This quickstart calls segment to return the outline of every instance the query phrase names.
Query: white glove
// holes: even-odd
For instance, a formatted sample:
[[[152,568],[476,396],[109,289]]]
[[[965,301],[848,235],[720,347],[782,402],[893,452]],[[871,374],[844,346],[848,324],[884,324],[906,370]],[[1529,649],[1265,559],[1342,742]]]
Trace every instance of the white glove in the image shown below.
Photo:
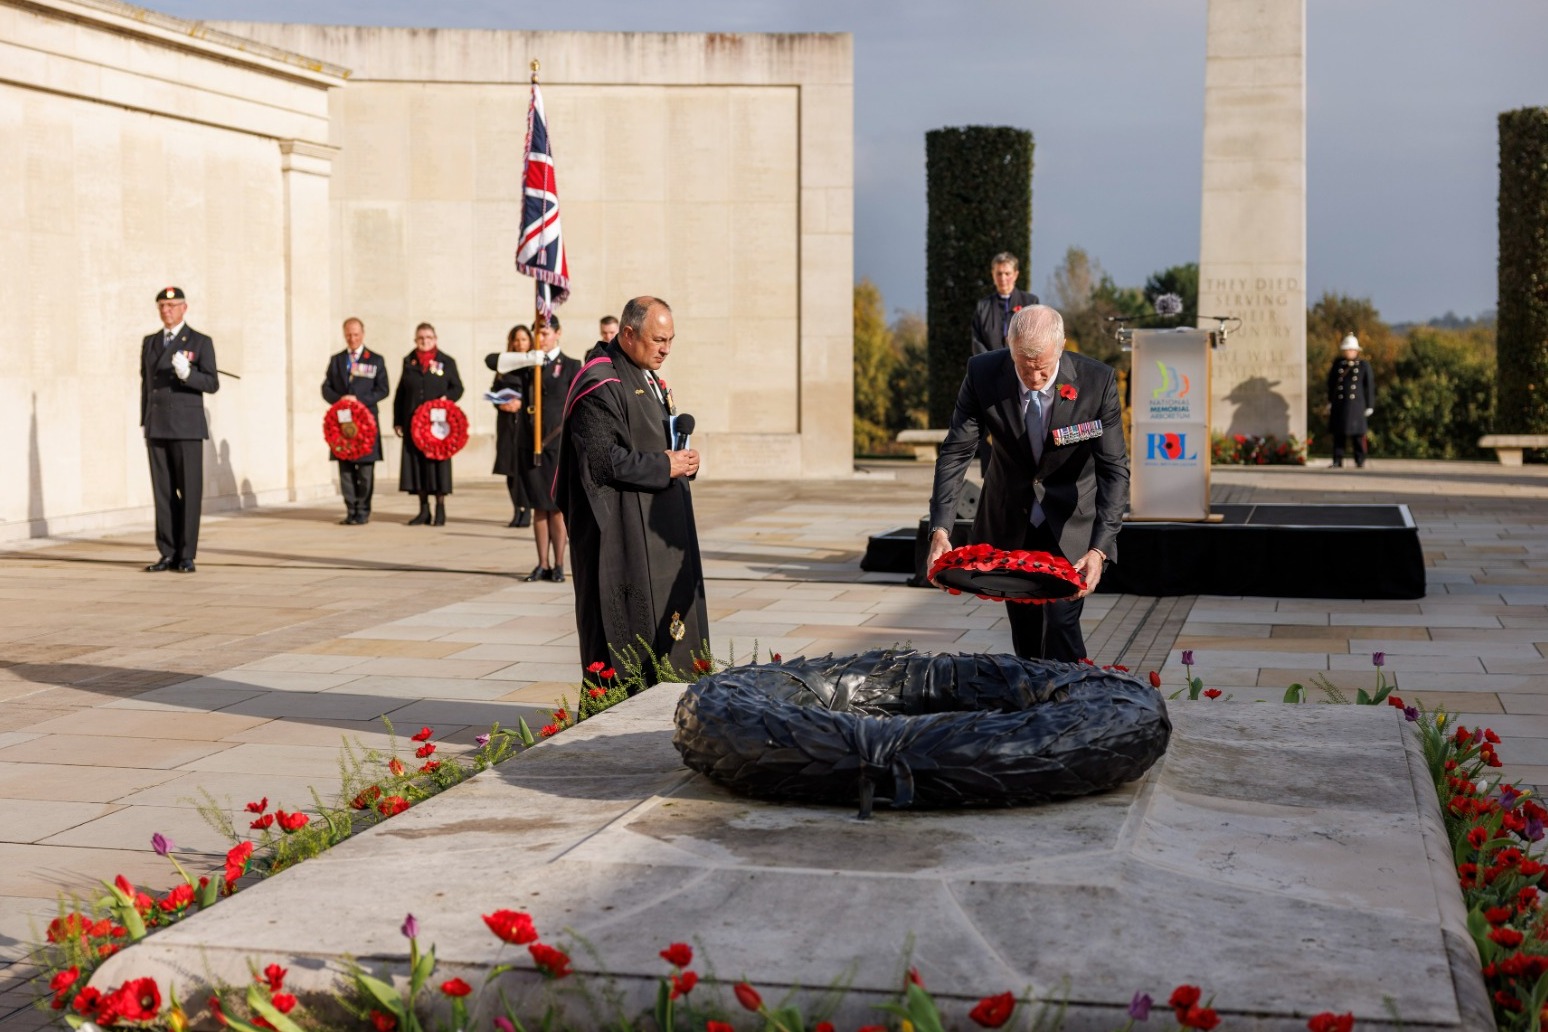
[[[497,373],[503,374],[522,368],[531,368],[540,366],[544,363],[545,353],[535,348],[526,352],[504,352],[499,354],[497,361]]]
[[[1364,416],[1369,417],[1373,414],[1374,410],[1373,408],[1368,408],[1364,410]]]
[[[175,352],[172,358],[172,365],[175,373],[180,380],[186,381],[190,373],[190,363],[186,355],[182,352]]]

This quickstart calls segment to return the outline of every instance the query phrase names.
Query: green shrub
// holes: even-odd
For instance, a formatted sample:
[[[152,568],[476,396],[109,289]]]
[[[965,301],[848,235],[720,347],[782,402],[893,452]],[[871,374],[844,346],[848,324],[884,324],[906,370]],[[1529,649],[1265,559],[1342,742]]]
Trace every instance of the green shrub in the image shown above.
[[[1030,280],[1031,190],[1034,142],[1030,131],[1008,127],[971,126],[933,130],[926,134],[927,205],[927,319],[929,339],[929,413],[931,427],[947,427],[971,351],[971,322],[976,302],[993,290],[989,262],[1000,251],[1016,253],[1021,263],[1017,286],[1025,290]]]
[[[1495,357],[1485,332],[1445,331],[1429,327],[1415,327],[1409,333],[1406,346],[1399,354],[1392,382],[1377,387],[1377,411],[1371,422],[1370,445],[1372,454],[1393,457],[1449,459],[1482,457],[1476,443],[1495,424]]]

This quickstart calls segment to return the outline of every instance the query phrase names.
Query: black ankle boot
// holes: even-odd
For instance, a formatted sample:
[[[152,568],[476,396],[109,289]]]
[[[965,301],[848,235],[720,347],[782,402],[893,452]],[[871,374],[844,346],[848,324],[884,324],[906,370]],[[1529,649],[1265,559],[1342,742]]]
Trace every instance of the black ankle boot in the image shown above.
[[[530,509],[524,507],[518,509],[508,527],[515,528],[524,528],[530,526],[531,520],[531,516]]]
[[[407,525],[413,526],[430,524],[431,518],[430,512],[427,500],[421,499],[419,512],[417,516],[407,522]]]
[[[433,525],[437,526],[441,526],[445,525],[446,520],[444,502],[438,498],[435,507],[435,512],[433,521]]]

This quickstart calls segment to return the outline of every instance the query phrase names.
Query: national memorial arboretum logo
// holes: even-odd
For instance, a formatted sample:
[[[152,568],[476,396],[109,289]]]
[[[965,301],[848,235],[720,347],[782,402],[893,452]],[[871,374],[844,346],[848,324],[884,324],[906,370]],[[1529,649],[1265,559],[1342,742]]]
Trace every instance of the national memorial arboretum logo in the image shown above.
[[[1160,376],[1160,385],[1152,389],[1147,405],[1147,417],[1152,420],[1194,420],[1193,400],[1190,396],[1192,380],[1175,366],[1156,361]]]

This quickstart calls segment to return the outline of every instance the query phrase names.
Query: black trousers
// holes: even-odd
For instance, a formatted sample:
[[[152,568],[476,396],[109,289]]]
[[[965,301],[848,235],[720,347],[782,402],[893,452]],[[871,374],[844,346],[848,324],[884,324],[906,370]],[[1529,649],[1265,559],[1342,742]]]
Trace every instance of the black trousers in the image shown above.
[[[176,562],[191,561],[196,557],[202,505],[204,440],[147,439],[147,444],[156,515],[156,544],[161,557]]]
[[[1080,623],[1084,599],[1037,604],[1009,602],[1005,603],[1012,634],[1014,653],[1021,658],[1079,661],[1087,656]],[[1029,526],[1023,548],[1030,551],[1045,551],[1057,556],[1062,554],[1046,523],[1040,527]]]
[[[1351,435],[1334,432],[1333,437],[1333,461],[1335,465],[1342,465],[1346,447],[1346,441],[1350,441],[1353,446],[1353,454],[1357,466],[1363,466],[1366,460],[1368,447],[1368,439],[1366,434]]]
[[[353,462],[338,460],[341,490],[346,507],[347,514],[366,517],[370,516],[374,485],[374,462]]]

